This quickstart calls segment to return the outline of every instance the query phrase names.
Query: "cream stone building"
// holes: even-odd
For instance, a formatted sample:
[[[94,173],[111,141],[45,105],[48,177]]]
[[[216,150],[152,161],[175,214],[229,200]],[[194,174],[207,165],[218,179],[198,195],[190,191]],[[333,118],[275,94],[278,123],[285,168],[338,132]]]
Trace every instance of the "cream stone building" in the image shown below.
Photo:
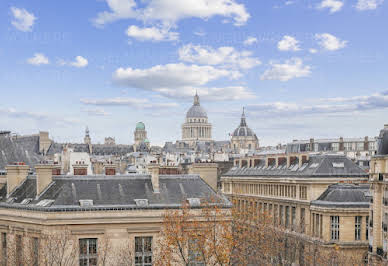
[[[155,258],[158,247],[159,234],[163,220],[163,216],[168,209],[178,209],[185,199],[192,207],[199,208],[202,200],[219,199],[221,207],[227,209],[231,207],[230,202],[217,194],[197,175],[159,175],[159,168],[156,164],[149,167],[150,175],[84,175],[53,175],[56,165],[35,165],[35,175],[28,174],[30,167],[26,165],[7,165],[6,185],[0,189],[0,259],[5,266],[12,255],[16,256],[16,261],[20,261],[29,254],[29,249],[34,250],[31,265],[39,265],[44,258],[44,252],[47,248],[41,240],[42,234],[57,232],[69,232],[69,241],[66,245],[66,251],[69,255],[73,247],[76,247],[74,257],[76,265],[97,265],[102,258],[106,240],[111,244],[110,254],[116,255],[116,251],[124,248],[127,255],[126,259],[131,259],[134,265],[152,265]],[[106,265],[113,265],[108,260]],[[105,173],[113,174],[113,170]],[[27,243],[34,243],[30,247]]]
[[[388,248],[388,202],[388,125],[385,125],[381,131],[377,141],[377,154],[372,157],[370,164],[370,171],[369,182],[371,186],[371,193],[373,197],[370,208],[369,247],[369,253],[371,262],[378,263],[386,265],[388,262],[387,258]]]
[[[192,145],[196,142],[199,141],[203,142],[212,141],[212,125],[208,121],[207,113],[200,104],[200,100],[197,94],[194,97],[194,101],[192,107],[188,111],[186,115],[186,119],[184,124],[182,126],[182,141],[188,143]]]
[[[238,159],[232,169],[222,176],[222,192],[240,209],[251,209],[269,214],[277,227],[284,229],[288,233],[310,242],[316,243],[325,248],[332,248],[336,247],[351,252],[363,259],[367,252],[366,230],[368,211],[367,187],[363,185],[331,185],[339,183],[360,184],[366,183],[368,179],[368,174],[350,160],[343,155],[278,154],[261,157]],[[359,227],[361,231],[359,238],[354,234]],[[301,258],[297,258],[296,262],[301,263]]]
[[[231,148],[236,152],[241,152],[245,153],[249,151],[255,150],[259,148],[259,141],[256,135],[248,126],[246,122],[245,111],[243,110],[239,127],[235,129],[232,135],[231,140]]]

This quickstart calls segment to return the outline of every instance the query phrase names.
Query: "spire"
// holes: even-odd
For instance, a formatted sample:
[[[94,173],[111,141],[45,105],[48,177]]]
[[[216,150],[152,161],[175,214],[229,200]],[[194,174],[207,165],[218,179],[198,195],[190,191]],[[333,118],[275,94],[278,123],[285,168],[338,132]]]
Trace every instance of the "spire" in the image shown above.
[[[246,122],[245,113],[245,109],[243,106],[243,110],[241,118],[240,127],[246,127],[247,126]]]
[[[199,97],[197,93],[197,90],[196,93],[194,97],[194,105],[200,105],[200,102]]]
[[[89,129],[87,125],[86,127],[85,134],[88,138],[89,136]]]

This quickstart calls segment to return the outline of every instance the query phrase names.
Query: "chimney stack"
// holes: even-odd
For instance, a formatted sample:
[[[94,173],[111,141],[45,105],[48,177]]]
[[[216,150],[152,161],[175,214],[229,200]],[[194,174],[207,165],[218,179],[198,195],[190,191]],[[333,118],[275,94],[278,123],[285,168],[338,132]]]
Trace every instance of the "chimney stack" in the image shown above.
[[[30,167],[24,163],[20,162],[14,164],[6,166],[7,173],[6,177],[7,181],[7,198],[15,189],[15,188],[22,184],[23,181],[27,178],[29,171]]]
[[[35,166],[36,174],[36,196],[38,197],[48,186],[52,181],[53,169],[54,168],[52,164],[39,164]]]
[[[151,175],[151,180],[153,188],[154,193],[160,193],[159,186],[159,165],[157,164],[151,164],[148,166],[148,170]]]
[[[87,175],[87,173],[88,165],[86,164],[82,161],[77,161],[75,165],[74,163],[72,166],[74,170],[73,173],[75,175]]]
[[[108,163],[104,165],[105,171],[105,175],[109,176],[113,176],[116,175],[116,164],[114,164],[111,162]]]

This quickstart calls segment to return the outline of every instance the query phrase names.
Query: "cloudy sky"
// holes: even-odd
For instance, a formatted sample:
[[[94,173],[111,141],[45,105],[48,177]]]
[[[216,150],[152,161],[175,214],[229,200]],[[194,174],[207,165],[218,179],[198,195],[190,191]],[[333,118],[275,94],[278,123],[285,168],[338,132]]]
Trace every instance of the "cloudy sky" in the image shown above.
[[[136,121],[143,121],[146,125],[151,143],[160,145],[167,141],[174,141],[180,138],[181,127],[187,110],[192,105],[192,97],[197,90],[213,127],[213,137],[223,141],[238,125],[242,107],[246,108],[248,125],[257,133],[262,145],[270,145],[295,139],[344,136],[351,137],[375,136],[387,120],[388,100],[388,36],[387,31],[388,3],[383,0],[183,0],[73,0],[61,1],[39,0],[0,0],[0,127],[21,134],[31,134],[41,130],[49,130],[51,137],[60,142],[82,141],[85,127],[89,126],[93,142],[103,142],[104,137],[112,135],[120,143],[132,143]]]

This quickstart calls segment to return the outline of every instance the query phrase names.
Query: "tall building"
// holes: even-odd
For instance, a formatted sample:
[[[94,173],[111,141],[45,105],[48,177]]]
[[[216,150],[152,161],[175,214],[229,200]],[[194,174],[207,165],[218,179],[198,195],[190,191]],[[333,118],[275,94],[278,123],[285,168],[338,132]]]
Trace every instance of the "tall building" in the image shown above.
[[[120,265],[116,261],[116,251],[127,250],[127,261],[135,262],[127,265],[153,265],[159,247],[160,233],[166,210],[179,210],[183,201],[187,200],[190,207],[201,208],[203,202],[214,200],[226,214],[231,206],[230,202],[211,188],[197,175],[161,175],[159,167],[155,165],[149,167],[149,175],[134,174],[128,175],[111,175],[115,171],[107,171],[107,175],[86,175],[85,166],[79,163],[74,175],[53,175],[54,165],[35,165],[36,175],[29,174],[30,166],[21,164],[7,166],[6,185],[0,189],[0,265],[43,265],[49,251],[46,245],[52,244],[51,251],[64,252],[62,261],[66,261],[68,265],[98,265],[106,258],[105,265]],[[38,254],[26,263],[20,263],[31,254]],[[53,234],[53,242],[43,236],[48,234]],[[106,247],[110,247],[111,256],[106,257]],[[65,241],[59,241],[54,237],[60,237]],[[18,263],[12,263],[13,256]],[[72,264],[70,259],[74,259],[76,263]],[[33,240],[35,245],[30,244]]]
[[[236,151],[242,151],[255,150],[259,148],[259,141],[255,133],[247,126],[245,114],[244,109],[243,110],[239,127],[235,129],[232,135],[231,142],[231,148]]]
[[[368,208],[369,203],[367,179],[369,175],[344,155],[330,154],[321,155],[303,154],[280,154],[278,155],[270,155],[264,158],[245,159],[221,177],[222,191],[234,204],[239,210],[246,210],[250,208],[257,213],[266,213],[272,218],[275,225],[285,234],[292,236],[298,236],[302,243],[306,243],[306,247],[312,243],[327,251],[338,249],[360,261],[367,258],[368,240],[367,230],[369,217]],[[298,257],[290,258],[291,262],[295,262],[299,265],[305,265],[303,256],[309,252],[301,245]],[[290,248],[286,254],[292,254]]]
[[[199,97],[196,92],[194,97],[194,101],[192,107],[188,111],[186,115],[186,120],[182,127],[182,140],[187,143],[192,144],[198,141],[212,141],[212,124],[208,123],[208,119],[206,111],[200,106],[200,101]]]
[[[148,139],[147,138],[147,132],[145,128],[145,124],[142,122],[138,122],[136,125],[136,127],[134,133],[134,142],[135,142],[134,146],[134,150],[137,151],[147,149],[151,148],[150,147],[150,143]]]
[[[386,125],[381,131],[377,141],[377,154],[373,156],[370,162],[370,170],[369,181],[373,198],[370,205],[369,238],[369,253],[371,262],[375,263],[374,265],[380,264],[385,266],[388,262],[387,258],[388,248],[388,180],[388,125]]]
[[[87,127],[86,127],[84,140],[84,144],[91,144],[91,140],[89,132],[89,128]]]

